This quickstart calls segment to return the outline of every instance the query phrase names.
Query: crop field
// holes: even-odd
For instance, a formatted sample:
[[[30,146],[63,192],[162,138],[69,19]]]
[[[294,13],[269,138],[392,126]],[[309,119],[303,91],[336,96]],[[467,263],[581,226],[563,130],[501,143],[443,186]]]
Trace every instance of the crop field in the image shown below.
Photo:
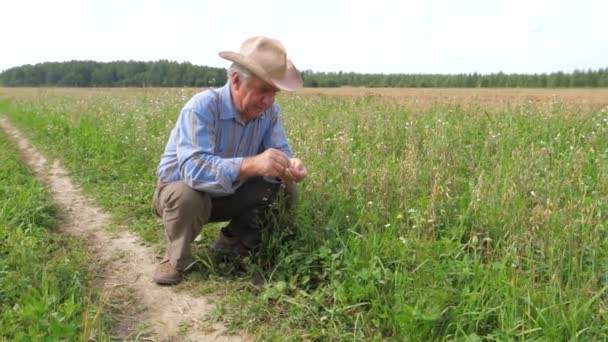
[[[608,90],[428,89],[377,89],[341,88],[324,90],[312,89],[277,96],[292,151],[306,163],[310,176],[299,185],[299,199],[293,222],[269,227],[259,253],[243,260],[219,259],[207,248],[220,225],[206,226],[194,249],[199,262],[178,290],[217,295],[214,319],[224,321],[232,328],[246,330],[261,340],[355,340],[436,341],[461,340],[608,340]],[[162,224],[151,213],[151,197],[156,181],[155,170],[181,107],[198,89],[116,89],[0,88],[0,111],[45,154],[62,160],[74,179],[113,216],[114,229],[128,229],[138,233],[161,254],[164,236]]]

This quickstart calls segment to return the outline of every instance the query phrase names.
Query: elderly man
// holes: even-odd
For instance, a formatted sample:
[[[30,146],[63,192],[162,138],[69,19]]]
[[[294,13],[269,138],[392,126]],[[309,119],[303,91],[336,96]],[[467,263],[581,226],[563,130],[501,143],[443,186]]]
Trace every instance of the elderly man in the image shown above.
[[[168,240],[165,256],[156,269],[152,279],[159,284],[178,284],[182,279],[182,274],[193,262],[191,244],[207,222],[231,221],[220,232],[212,247],[218,250],[244,255],[256,247],[260,240],[260,231],[268,222],[268,213],[272,207],[281,207],[277,201],[288,202],[294,195],[294,183],[304,179],[307,172],[302,160],[294,158],[283,129],[280,108],[274,101],[277,91],[294,91],[302,86],[302,79],[279,41],[264,37],[252,37],[243,43],[239,52],[220,52],[221,57],[233,62],[228,71],[228,83],[222,88],[204,91],[193,96],[183,108],[172,131],[157,171],[159,181],[153,197],[153,205],[156,212],[163,220]]]

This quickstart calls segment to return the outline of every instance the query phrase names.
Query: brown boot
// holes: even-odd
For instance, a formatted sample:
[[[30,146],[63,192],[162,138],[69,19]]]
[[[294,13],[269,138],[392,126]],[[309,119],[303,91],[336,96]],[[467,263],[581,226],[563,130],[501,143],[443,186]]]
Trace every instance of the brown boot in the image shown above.
[[[181,272],[173,267],[168,260],[163,260],[157,267],[153,276],[153,280],[158,284],[163,285],[175,285],[181,282],[183,278],[182,272]]]
[[[248,256],[250,252],[248,248],[235,237],[229,237],[225,235],[221,230],[215,240],[211,245],[211,248],[220,252],[224,253],[233,254],[241,256]]]

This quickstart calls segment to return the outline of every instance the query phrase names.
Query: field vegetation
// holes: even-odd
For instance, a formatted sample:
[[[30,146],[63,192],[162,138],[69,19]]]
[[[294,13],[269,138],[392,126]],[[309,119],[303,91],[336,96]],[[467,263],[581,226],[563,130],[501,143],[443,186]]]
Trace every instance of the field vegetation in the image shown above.
[[[220,294],[215,318],[229,322],[232,327],[254,332],[261,340],[603,340],[608,339],[608,95],[605,90],[535,91],[467,90],[452,91],[438,89],[385,95],[375,92],[326,94],[318,91],[279,95],[286,128],[294,152],[306,162],[310,175],[300,186],[300,197],[293,224],[285,225],[279,221],[265,236],[263,249],[250,259],[234,260],[215,256],[207,247],[219,227],[206,227],[195,248],[200,263],[182,290]],[[125,226],[162,248],[163,225],[151,215],[151,200],[157,163],[182,105],[197,89],[0,89],[0,110],[47,154],[61,158],[73,177],[113,215],[117,226]]]
[[[0,130],[0,248],[0,341],[76,341],[102,337],[104,329],[98,310],[99,306],[92,301],[99,296],[89,294],[87,256],[81,243],[73,239],[54,232],[57,221],[57,212],[44,186],[35,180],[5,134]]]

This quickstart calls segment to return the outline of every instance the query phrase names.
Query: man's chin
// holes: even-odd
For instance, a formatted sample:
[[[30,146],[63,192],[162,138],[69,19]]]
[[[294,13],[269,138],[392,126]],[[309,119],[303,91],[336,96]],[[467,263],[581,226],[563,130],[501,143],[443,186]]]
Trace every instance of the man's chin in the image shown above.
[[[259,118],[262,115],[263,111],[264,110],[254,110],[247,113],[246,114],[247,118],[251,120]]]

